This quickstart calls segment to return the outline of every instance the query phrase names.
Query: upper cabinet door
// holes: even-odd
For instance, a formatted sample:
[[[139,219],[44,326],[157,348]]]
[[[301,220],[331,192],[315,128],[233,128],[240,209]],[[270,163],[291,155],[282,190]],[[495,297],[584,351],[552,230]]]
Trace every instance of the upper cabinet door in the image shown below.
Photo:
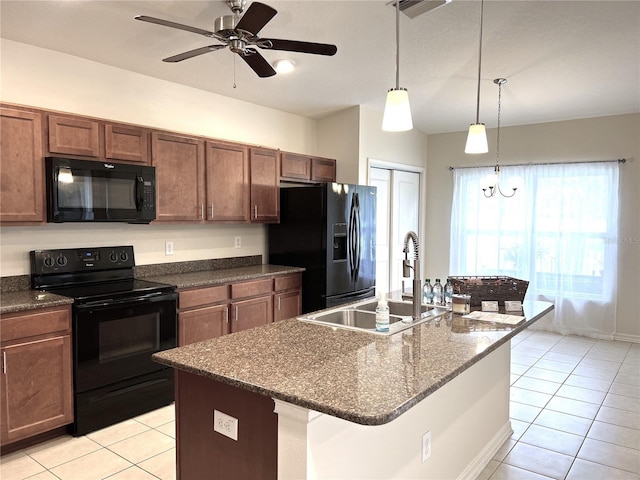
[[[311,158],[307,156],[284,152],[280,154],[281,160],[281,179],[304,180],[311,180]]]
[[[107,159],[117,160],[121,160],[143,164],[149,164],[148,139],[148,130],[138,127],[106,124],[105,127],[105,155]]]
[[[204,141],[195,138],[152,132],[152,165],[156,167],[157,215],[157,221],[175,222],[180,221],[198,222],[203,220],[204,216]]]
[[[312,157],[311,174],[311,180],[318,182],[336,182],[336,160],[316,157]]]
[[[82,118],[52,115],[49,115],[48,122],[48,126],[49,152],[82,156],[99,157],[100,153],[99,136],[99,126],[98,122]]]
[[[250,164],[251,186],[250,192],[251,200],[251,221],[255,223],[277,223],[279,219],[279,158],[277,152],[274,150],[258,148],[250,148]]]
[[[34,112],[24,111],[0,107],[0,222],[45,222],[44,200],[45,196],[41,114]]]
[[[207,220],[225,222],[241,222],[249,220],[249,155],[247,146],[238,144],[206,142],[206,192],[207,198],[206,215]]]

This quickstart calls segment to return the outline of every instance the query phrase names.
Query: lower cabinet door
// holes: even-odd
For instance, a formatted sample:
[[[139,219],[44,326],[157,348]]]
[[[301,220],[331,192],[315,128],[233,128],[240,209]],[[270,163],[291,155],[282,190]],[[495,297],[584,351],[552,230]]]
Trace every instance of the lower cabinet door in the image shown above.
[[[295,317],[301,314],[301,292],[298,290],[274,294],[274,321],[277,321]]]
[[[5,444],[47,431],[73,422],[71,347],[70,335],[55,337],[11,345],[2,347],[3,370],[1,383],[2,391],[1,430],[1,443]]]
[[[178,345],[181,346],[196,342],[218,337],[228,333],[228,307],[225,303],[224,305],[216,305],[179,313],[178,318]]]
[[[232,318],[231,325],[231,333],[236,332],[270,323],[273,321],[272,295],[235,302],[231,304],[231,314]]]

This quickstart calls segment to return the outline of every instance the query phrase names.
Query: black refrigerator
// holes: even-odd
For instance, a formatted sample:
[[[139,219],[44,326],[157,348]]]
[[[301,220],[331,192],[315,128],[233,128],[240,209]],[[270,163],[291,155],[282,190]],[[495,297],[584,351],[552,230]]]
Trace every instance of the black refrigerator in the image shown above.
[[[376,234],[376,187],[349,184],[328,183],[316,185],[280,188],[280,223],[269,225],[268,243],[270,264],[304,267],[302,290],[302,312],[306,313],[375,296],[376,256],[375,252]]]

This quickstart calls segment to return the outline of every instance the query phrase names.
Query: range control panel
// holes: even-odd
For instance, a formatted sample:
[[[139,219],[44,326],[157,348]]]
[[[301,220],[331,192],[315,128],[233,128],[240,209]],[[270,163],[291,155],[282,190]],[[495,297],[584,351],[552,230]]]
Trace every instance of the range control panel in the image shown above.
[[[31,271],[32,275],[40,275],[58,273],[72,273],[96,270],[107,270],[125,268],[132,268],[135,264],[133,246],[118,246],[114,247],[98,247],[50,250],[36,250],[30,252]]]

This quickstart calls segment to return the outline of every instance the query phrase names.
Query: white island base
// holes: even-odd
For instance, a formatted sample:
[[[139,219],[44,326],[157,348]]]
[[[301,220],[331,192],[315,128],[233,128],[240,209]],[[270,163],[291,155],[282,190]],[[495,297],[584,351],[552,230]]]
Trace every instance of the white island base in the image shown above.
[[[377,426],[364,426],[275,399],[275,411],[278,415],[278,480],[323,479],[475,479],[512,433],[509,417],[510,371],[510,341],[498,348],[391,422]],[[431,436],[430,456],[423,462],[423,437],[429,431]]]

